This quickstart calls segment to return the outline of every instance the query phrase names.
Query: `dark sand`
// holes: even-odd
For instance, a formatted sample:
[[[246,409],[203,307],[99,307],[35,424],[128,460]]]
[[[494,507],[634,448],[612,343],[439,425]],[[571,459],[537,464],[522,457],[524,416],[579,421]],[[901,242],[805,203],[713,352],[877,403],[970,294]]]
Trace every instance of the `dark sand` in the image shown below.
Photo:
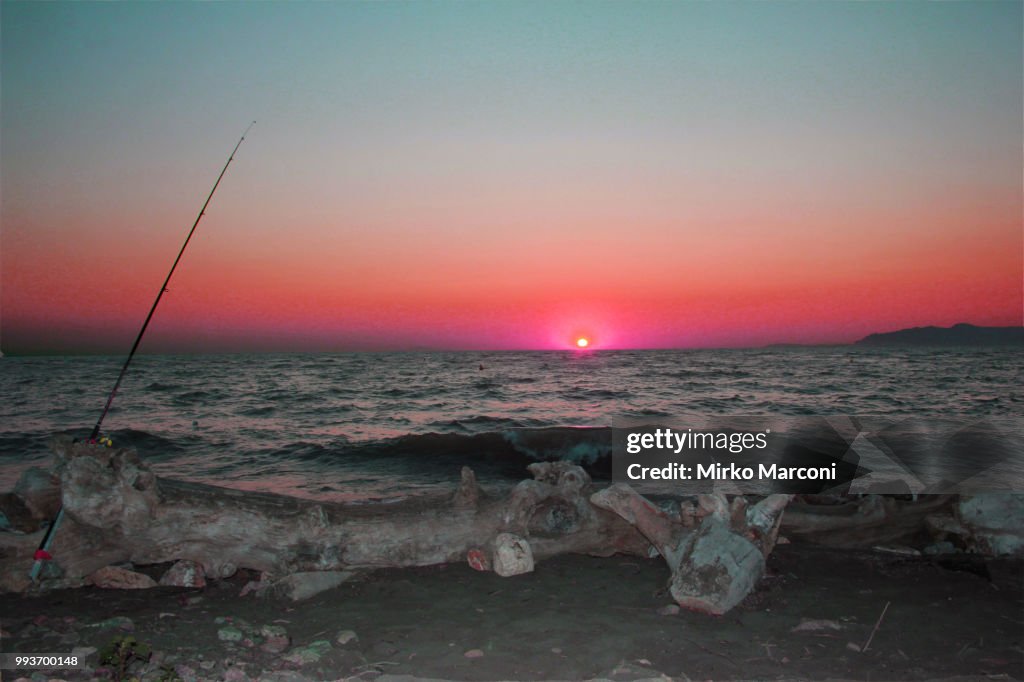
[[[157,651],[145,679],[156,679],[161,667],[206,679],[334,679],[380,679],[382,674],[458,680],[621,679],[667,676],[684,680],[789,679],[923,680],[928,679],[1024,679],[1024,565],[1021,561],[910,557],[867,551],[843,551],[784,544],[776,549],[759,589],[729,615],[716,617],[687,612],[663,616],[658,610],[673,603],[665,590],[668,569],[660,559],[561,557],[540,563],[534,573],[511,578],[476,572],[465,565],[378,571],[299,603],[239,596],[245,575],[197,590],[165,588],[124,592],[86,588],[32,596],[0,596],[4,652],[70,652],[74,646],[103,648],[120,630],[86,626],[118,615],[131,618],[133,635]],[[231,643],[220,641],[217,631],[231,625],[249,634],[266,624],[282,625],[293,640],[290,649],[279,655],[260,650],[260,641]],[[285,659],[318,639],[332,644],[318,661],[299,666]],[[790,632],[807,619],[832,621],[839,628]],[[853,650],[867,641],[887,602],[891,603],[868,651]],[[359,638],[344,645],[336,641],[340,630],[353,630]],[[53,675],[66,679],[89,679],[87,673],[62,671]],[[465,653],[476,648],[483,655],[468,659]],[[4,671],[5,680],[28,673]],[[92,677],[112,677],[100,670]]]

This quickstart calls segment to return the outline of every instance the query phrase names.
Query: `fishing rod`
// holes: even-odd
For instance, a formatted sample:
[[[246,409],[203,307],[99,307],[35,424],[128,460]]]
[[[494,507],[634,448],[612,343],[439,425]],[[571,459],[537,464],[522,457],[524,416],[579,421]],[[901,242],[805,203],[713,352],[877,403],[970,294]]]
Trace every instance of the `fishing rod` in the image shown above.
[[[126,360],[120,371],[103,409],[88,439],[88,443],[96,443],[100,435],[102,425],[151,320],[164,294],[177,267],[211,200],[235,155],[255,121],[252,121],[245,130],[229,156],[206,199],[174,261],[143,323]],[[62,505],[46,533],[34,556],[34,563],[30,572],[30,577],[33,582],[37,581],[44,561],[52,559],[49,550],[56,531],[64,515],[64,510]],[[111,443],[107,438],[106,443]]]

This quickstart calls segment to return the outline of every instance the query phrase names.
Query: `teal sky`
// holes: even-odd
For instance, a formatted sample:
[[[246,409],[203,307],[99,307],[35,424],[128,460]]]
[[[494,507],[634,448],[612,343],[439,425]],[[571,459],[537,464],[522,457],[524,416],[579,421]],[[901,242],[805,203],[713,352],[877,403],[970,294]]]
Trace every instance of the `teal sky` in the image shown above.
[[[1022,2],[869,3],[793,2],[42,3],[3,1],[0,113],[4,349],[55,347],[53,338],[80,335],[90,348],[119,347],[137,326],[222,161],[250,119],[258,122],[219,194],[157,336],[166,347],[229,348],[258,336],[270,347],[557,347],[563,338],[583,331],[623,346],[722,345],[787,341],[845,341],[874,330],[930,323],[1021,323]],[[101,274],[81,263],[104,263]]]

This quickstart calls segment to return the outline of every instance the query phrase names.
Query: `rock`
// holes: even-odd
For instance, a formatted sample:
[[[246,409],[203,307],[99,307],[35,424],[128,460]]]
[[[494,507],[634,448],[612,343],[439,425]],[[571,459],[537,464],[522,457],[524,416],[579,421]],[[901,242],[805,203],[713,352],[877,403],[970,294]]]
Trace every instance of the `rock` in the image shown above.
[[[336,587],[354,576],[356,572],[350,571],[324,571],[320,572],[305,572],[295,573],[278,580],[273,584],[271,592],[275,595],[297,601],[303,600],[330,589]]]
[[[115,566],[107,566],[96,571],[86,578],[86,582],[100,588],[113,589],[147,589],[158,585],[155,581],[147,575]]]
[[[174,667],[175,674],[184,682],[197,682],[197,674],[194,668],[184,664],[179,664]]]
[[[472,569],[479,571],[491,571],[491,563],[490,559],[484,551],[475,548],[469,550],[467,553],[467,562]]]
[[[86,627],[104,630],[117,628],[126,631],[133,631],[136,627],[130,618],[122,616],[117,616],[99,622],[87,625]]]
[[[79,646],[73,648],[70,655],[77,657],[81,663],[81,661],[97,653],[97,648],[90,646]]]
[[[534,571],[534,562],[532,550],[528,542],[519,536],[509,533],[501,533],[494,539],[494,547],[493,568],[494,572],[503,577],[508,577]]]
[[[332,649],[329,641],[323,640],[317,640],[304,647],[298,648],[282,657],[283,660],[294,665],[301,666],[317,662]]]
[[[240,642],[243,638],[243,633],[239,628],[232,626],[226,626],[218,630],[218,640],[225,642]]]
[[[284,652],[290,646],[291,640],[285,628],[275,625],[264,625],[259,632],[265,640],[260,648],[265,652],[273,654],[279,654]]]
[[[678,615],[680,612],[680,607],[675,604],[670,604],[657,609],[657,612],[659,615],[666,616]]]
[[[353,630],[340,630],[336,636],[336,642],[339,644],[344,645],[354,641],[358,641],[358,636]]]
[[[464,657],[468,659],[474,659],[483,657],[486,654],[480,649],[472,649],[464,652]]]
[[[202,566],[194,561],[188,560],[180,560],[164,573],[159,582],[160,585],[181,587],[198,588],[206,586],[205,574]]]
[[[33,518],[50,520],[55,517],[61,505],[61,491],[59,477],[40,467],[31,467],[23,472],[12,492],[26,506]]]
[[[242,670],[235,667],[231,667],[224,673],[223,682],[248,682],[250,679],[248,675]]]
[[[987,493],[970,496],[966,495],[959,497],[955,507],[955,511],[958,521],[969,531],[971,544],[976,550],[989,555],[1024,555],[1024,495],[1009,493]]]
[[[842,630],[842,625],[836,621],[832,620],[820,619],[815,620],[809,619],[804,619],[796,626],[789,631],[794,633],[801,632],[819,632],[829,630]]]

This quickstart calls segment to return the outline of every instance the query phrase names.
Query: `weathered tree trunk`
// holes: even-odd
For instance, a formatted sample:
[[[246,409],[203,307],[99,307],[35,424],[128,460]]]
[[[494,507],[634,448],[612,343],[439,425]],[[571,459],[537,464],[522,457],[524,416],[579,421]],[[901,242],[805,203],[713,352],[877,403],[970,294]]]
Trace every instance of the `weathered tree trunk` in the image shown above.
[[[787,507],[782,519],[781,528],[786,536],[829,546],[849,548],[867,547],[894,542],[915,535],[926,528],[926,519],[931,515],[952,512],[955,496],[945,495],[928,495],[914,501],[902,501],[892,497],[877,495],[868,495],[857,499],[837,500],[838,504],[809,504],[795,502]]]
[[[686,608],[717,615],[724,614],[745,598],[763,574],[766,558],[775,545],[780,515],[792,496],[771,495],[752,507],[747,507],[745,498],[735,497],[731,505],[724,495],[701,495],[695,504],[684,505],[679,521],[656,507],[625,484],[617,484],[590,496],[595,505],[614,511],[632,524],[655,545],[672,570],[669,591],[678,604]]]
[[[724,497],[702,496],[696,506],[684,507],[683,521],[674,521],[627,486],[615,486],[592,495],[590,476],[580,467],[566,462],[532,464],[529,468],[535,479],[522,481],[506,496],[498,500],[485,495],[467,467],[455,496],[413,499],[395,504],[342,505],[157,478],[132,450],[63,442],[55,445],[65,520],[55,536],[53,555],[63,572],[62,585],[76,584],[103,567],[122,562],[145,565],[185,560],[184,575],[200,566],[204,576],[222,579],[244,566],[279,580],[292,594],[307,593],[311,584],[337,584],[326,573],[385,567],[418,566],[463,561],[507,575],[532,570],[533,561],[563,553],[651,555],[652,542],[672,568],[671,593],[681,605],[712,613],[725,613],[751,590],[764,568],[764,559],[774,543],[779,515],[789,496],[772,496],[748,510],[742,497],[728,504]],[[0,534],[0,587],[23,590],[41,532],[28,535]],[[320,572],[323,579],[288,587],[288,580],[306,572]],[[132,577],[113,572],[108,578],[124,582]]]
[[[396,504],[342,505],[157,478],[132,450],[65,443],[56,445],[65,518],[55,537],[53,553],[69,583],[109,564],[128,561],[141,566],[185,559],[200,564],[208,577],[227,577],[243,566],[279,577],[298,572],[429,565],[464,560],[470,548],[491,554],[496,536],[505,532],[526,539],[536,560],[567,552],[609,555],[619,552],[646,555],[650,544],[628,524],[586,501],[591,479],[580,467],[564,463],[539,463],[529,467],[536,479],[523,481],[504,499],[486,498],[468,467],[463,469],[461,485],[453,498],[419,498]],[[4,584],[10,589],[24,587],[32,556],[43,534],[24,535],[0,534],[0,555]]]

